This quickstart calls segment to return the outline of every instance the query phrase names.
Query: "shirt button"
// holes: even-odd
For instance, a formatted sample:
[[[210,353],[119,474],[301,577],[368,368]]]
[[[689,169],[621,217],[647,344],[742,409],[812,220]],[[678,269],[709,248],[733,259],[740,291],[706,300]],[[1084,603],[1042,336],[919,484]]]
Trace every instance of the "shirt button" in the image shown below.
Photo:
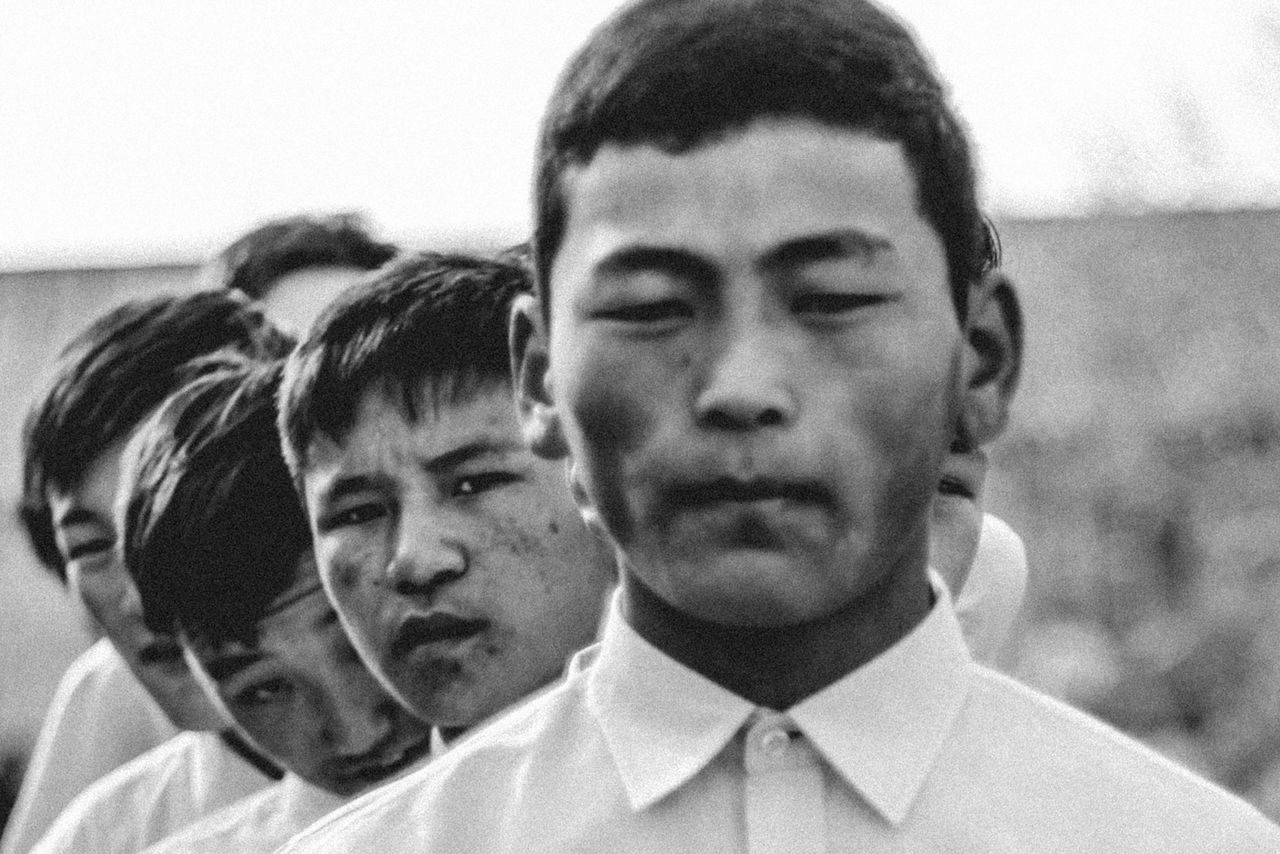
[[[761,737],[760,744],[762,752],[767,756],[774,759],[779,758],[787,751],[790,740],[788,733],[780,729],[774,729],[767,732]]]

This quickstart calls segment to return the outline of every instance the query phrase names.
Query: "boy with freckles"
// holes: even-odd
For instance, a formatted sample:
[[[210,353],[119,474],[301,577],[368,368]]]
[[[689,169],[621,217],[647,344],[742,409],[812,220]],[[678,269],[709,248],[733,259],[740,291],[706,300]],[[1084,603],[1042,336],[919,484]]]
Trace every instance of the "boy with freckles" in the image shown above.
[[[544,458],[572,458],[572,492],[593,527],[606,532],[620,562],[621,586],[596,651],[558,685],[475,734],[427,767],[313,829],[285,850],[706,852],[889,851],[1273,851],[1280,832],[1247,805],[1095,721],[976,664],[964,646],[947,589],[928,572],[930,505],[954,436],[986,443],[1003,429],[1019,353],[991,269],[995,250],[978,205],[968,143],[935,74],[903,25],[862,0],[643,0],[625,7],[594,33],[563,74],[542,125],[535,202],[536,296],[518,299],[511,333],[523,437]]]

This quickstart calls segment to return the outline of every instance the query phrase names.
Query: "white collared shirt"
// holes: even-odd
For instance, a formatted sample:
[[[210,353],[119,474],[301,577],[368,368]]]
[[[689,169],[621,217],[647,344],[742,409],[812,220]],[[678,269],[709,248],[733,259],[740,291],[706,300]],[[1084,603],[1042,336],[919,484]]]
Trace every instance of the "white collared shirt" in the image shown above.
[[[334,794],[311,784],[293,774],[286,774],[282,780],[257,793],[230,805],[146,849],[147,854],[269,854],[295,834],[346,802],[348,798]]]
[[[640,638],[622,619],[615,600],[599,650],[587,652],[563,683],[464,739],[431,766],[346,806],[293,840],[282,852],[584,852],[672,854],[678,852],[942,851],[947,852],[1280,852],[1280,831],[1248,805],[1108,727],[971,661],[946,592],[937,584],[937,600],[929,615],[897,644],[861,668],[781,714],[759,708],[686,668]]]
[[[77,794],[109,772],[176,735],[178,731],[130,671],[108,639],[102,637],[77,658],[63,674],[42,725],[13,810],[4,831],[0,854],[26,854]]]
[[[134,854],[185,826],[267,786],[273,781],[226,746],[215,732],[184,732],[106,775],[76,797],[32,850],[33,854]]]

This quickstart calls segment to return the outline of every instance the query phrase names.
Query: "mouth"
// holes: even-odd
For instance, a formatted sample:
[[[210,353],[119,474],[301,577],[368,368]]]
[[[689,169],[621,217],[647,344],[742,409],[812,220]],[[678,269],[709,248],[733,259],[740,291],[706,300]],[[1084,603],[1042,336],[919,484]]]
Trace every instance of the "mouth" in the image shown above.
[[[412,616],[405,619],[397,630],[391,644],[391,654],[395,657],[402,657],[423,646],[448,646],[468,639],[485,630],[489,624],[484,620],[466,619],[442,612],[434,612],[425,616]]]
[[[333,776],[338,778],[348,787],[362,788],[382,781],[394,774],[414,764],[429,754],[431,747],[431,739],[429,731],[426,736],[394,750],[381,750],[344,760],[335,768]]]
[[[815,505],[827,505],[831,503],[830,492],[818,482],[803,480],[786,480],[767,478],[738,479],[729,477],[722,477],[709,480],[677,484],[669,491],[668,498],[674,507],[698,509],[721,504],[750,504],[762,502],[779,501]]]

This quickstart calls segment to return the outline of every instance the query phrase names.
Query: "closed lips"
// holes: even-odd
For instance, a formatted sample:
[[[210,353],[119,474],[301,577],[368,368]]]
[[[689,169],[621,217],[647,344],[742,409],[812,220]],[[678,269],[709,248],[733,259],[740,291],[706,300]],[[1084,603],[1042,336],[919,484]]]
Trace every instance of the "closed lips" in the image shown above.
[[[420,646],[435,643],[461,640],[483,631],[488,625],[487,621],[466,619],[443,613],[435,613],[424,617],[409,617],[402,623],[393,640],[391,650],[393,655],[403,655]]]
[[[750,502],[774,500],[788,500],[797,502],[826,504],[830,503],[830,494],[822,485],[811,481],[788,481],[764,478],[741,480],[730,478],[718,478],[705,481],[677,484],[667,490],[667,499],[679,506],[693,506],[724,502]]]

